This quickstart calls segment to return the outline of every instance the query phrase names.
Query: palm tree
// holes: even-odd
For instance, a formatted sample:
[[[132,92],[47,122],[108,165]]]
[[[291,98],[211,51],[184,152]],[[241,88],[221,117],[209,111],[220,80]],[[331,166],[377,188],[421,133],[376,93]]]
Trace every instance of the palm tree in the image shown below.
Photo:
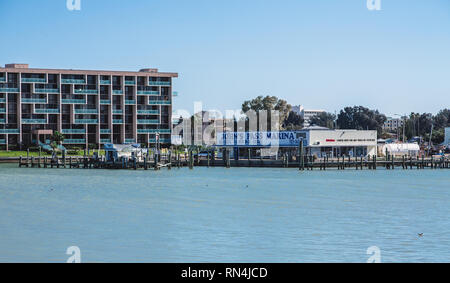
[[[51,137],[52,142],[51,143],[51,147],[55,150],[57,149],[59,145],[61,145],[65,138],[63,134],[58,131],[55,131]]]

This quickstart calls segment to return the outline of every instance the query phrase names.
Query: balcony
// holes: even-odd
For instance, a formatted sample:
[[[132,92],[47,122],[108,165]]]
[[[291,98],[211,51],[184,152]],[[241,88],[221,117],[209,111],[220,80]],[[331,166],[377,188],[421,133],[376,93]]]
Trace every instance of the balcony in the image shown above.
[[[100,100],[100,104],[103,105],[110,105],[111,104],[111,100]]]
[[[21,81],[23,83],[45,83],[48,81],[44,78],[22,78]]]
[[[77,114],[98,114],[98,110],[96,109],[74,109],[74,113]]]
[[[110,85],[111,83],[111,81],[109,80],[100,80],[100,84],[103,85]]]
[[[6,77],[0,77],[0,82],[6,82]]]
[[[6,114],[6,108],[0,108],[0,114]]]
[[[111,139],[100,139],[100,143],[104,143],[102,144],[107,143],[111,143]]]
[[[35,91],[35,93],[54,93],[58,94],[59,93],[59,89],[43,88],[36,88]]]
[[[0,139],[0,144],[5,145],[6,143],[6,139]]]
[[[63,129],[60,131],[64,134],[85,134],[86,132],[86,130],[84,129]]]
[[[171,132],[171,130],[169,129],[139,129],[136,131],[140,134],[154,134],[158,133],[163,134],[170,134]]]
[[[47,124],[47,120],[45,119],[22,119],[22,124]]]
[[[86,84],[86,81],[83,79],[61,79],[61,84]]]
[[[137,110],[137,114],[140,115],[159,115],[159,110]]]
[[[0,92],[5,93],[19,93],[19,88],[4,88],[0,87]]]
[[[137,124],[158,124],[160,123],[159,120],[155,119],[157,120],[143,119],[138,119],[137,122]]]
[[[18,129],[0,129],[0,134],[20,134],[20,130]]]
[[[23,98],[21,101],[21,103],[28,104],[36,104],[34,103],[41,104],[45,104],[47,103],[47,99],[45,98]]]
[[[134,81],[125,81],[124,84],[127,85],[134,85],[137,83]]]
[[[35,108],[34,111],[34,113],[39,114],[59,114],[60,112],[60,110],[58,109],[39,109]]]
[[[76,94],[98,94],[98,90],[86,89],[75,89],[74,92]]]
[[[111,129],[100,129],[100,134],[111,134],[112,130],[111,132]]]
[[[0,98],[0,103],[6,103],[6,98]]]
[[[148,85],[151,86],[170,86],[171,84],[171,82],[165,81],[149,81]]]
[[[137,90],[137,95],[144,95],[159,96],[160,94],[160,92],[158,91],[153,91],[139,90],[138,92]]]
[[[6,119],[0,119],[0,124],[6,124]]]
[[[96,124],[98,123],[98,119],[75,119],[75,124]]]
[[[123,124],[123,119],[113,119],[112,122],[114,124]]]
[[[123,110],[114,109],[113,111],[112,109],[112,113],[118,115],[123,114]]]
[[[160,143],[171,143],[171,139],[167,138],[160,138]],[[149,143],[156,143],[156,139],[154,138],[150,139],[149,138]]]
[[[65,139],[63,142],[63,144],[84,144],[86,143],[86,139]]]
[[[148,103],[148,105],[171,105],[171,101],[169,100],[150,100]]]
[[[123,95],[123,91],[121,90],[113,90],[113,94],[116,95]]]
[[[136,101],[134,100],[125,100],[125,105],[132,105],[136,104]]]
[[[86,104],[86,100],[84,99],[61,99],[61,103],[64,104]]]

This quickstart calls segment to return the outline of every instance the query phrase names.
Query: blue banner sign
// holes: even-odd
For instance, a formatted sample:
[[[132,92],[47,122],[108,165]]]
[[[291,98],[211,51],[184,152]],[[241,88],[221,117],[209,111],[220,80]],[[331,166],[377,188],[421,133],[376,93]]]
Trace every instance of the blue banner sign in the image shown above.
[[[306,132],[298,131],[283,131],[279,132],[226,132],[218,134],[216,140],[216,146],[233,147],[298,147],[301,139],[305,140],[304,141],[304,146],[307,146],[307,141]]]

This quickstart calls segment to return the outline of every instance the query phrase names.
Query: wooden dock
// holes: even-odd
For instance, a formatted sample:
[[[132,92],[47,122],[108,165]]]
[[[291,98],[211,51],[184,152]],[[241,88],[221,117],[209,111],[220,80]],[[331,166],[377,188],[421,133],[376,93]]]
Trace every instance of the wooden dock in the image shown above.
[[[19,167],[34,168],[51,168],[104,169],[130,169],[159,170],[163,168],[172,169],[172,167],[180,168],[185,167],[192,169],[197,166],[210,167],[224,167],[228,168],[235,167],[297,168],[302,171],[307,170],[324,170],[331,169],[344,170],[348,169],[361,170],[368,170],[385,169],[390,170],[401,169],[405,170],[418,169],[450,169],[450,158],[442,156],[438,158],[434,157],[428,157],[414,158],[410,156],[403,156],[399,157],[389,156],[381,158],[375,156],[369,157],[353,157],[345,156],[338,158],[318,158],[311,156],[304,156],[302,158],[285,155],[277,159],[254,159],[249,158],[236,160],[230,158],[228,154],[222,155],[226,157],[220,159],[216,158],[212,153],[207,156],[200,157],[192,152],[181,154],[174,154],[170,153],[166,154],[148,156],[138,159],[133,157],[127,158],[122,158],[114,162],[106,161],[105,156],[96,156],[98,155],[75,157],[28,157],[19,157]]]

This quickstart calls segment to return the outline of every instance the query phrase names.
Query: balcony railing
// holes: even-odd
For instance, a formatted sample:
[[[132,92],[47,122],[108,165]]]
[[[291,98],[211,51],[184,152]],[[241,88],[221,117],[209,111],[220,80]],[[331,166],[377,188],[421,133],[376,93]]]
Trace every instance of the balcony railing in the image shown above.
[[[98,94],[98,90],[86,89],[75,89],[74,92],[76,94]]]
[[[109,80],[100,80],[100,84],[103,85],[110,85],[111,83],[111,81]]]
[[[148,85],[151,86],[170,86],[171,84],[171,82],[163,81],[149,81]]]
[[[160,138],[160,143],[171,143],[171,139],[167,138]],[[150,140],[149,138],[149,143],[156,143],[156,139],[155,138],[151,138]]]
[[[19,88],[0,88],[0,92],[7,93],[19,93]]]
[[[42,88],[36,88],[35,91],[35,93],[59,93],[59,89]]]
[[[6,112],[6,108],[0,108],[0,114],[5,114]]]
[[[58,109],[41,109],[35,108],[34,111],[34,113],[39,114],[59,114],[60,112],[60,110]]]
[[[170,134],[171,132],[171,130],[169,129],[138,129],[137,132],[141,134],[153,134],[157,133],[164,134]]]
[[[86,129],[63,129],[60,131],[64,134],[84,134],[86,133]]]
[[[113,90],[113,94],[118,95],[123,95],[123,91],[121,90]]]
[[[112,113],[117,115],[122,114],[123,114],[123,110],[119,109],[116,109],[112,110]]]
[[[22,124],[47,124],[47,120],[45,119],[22,119]]]
[[[134,100],[125,100],[125,105],[131,105],[136,104],[136,101]]]
[[[6,82],[6,77],[0,77],[0,82]]]
[[[21,101],[22,103],[27,104],[35,104],[33,103],[41,104],[45,104],[47,103],[47,99],[45,98],[22,98]]]
[[[20,130],[18,129],[0,129],[0,134],[20,134]]]
[[[6,144],[6,139],[0,139],[0,144]]]
[[[22,78],[21,81],[23,83],[45,83],[48,81],[44,78]]]
[[[63,104],[86,104],[86,100],[84,99],[62,99],[61,102]]]
[[[75,119],[75,124],[96,124],[98,123],[98,119]]]
[[[0,119],[0,124],[6,124],[6,119]]]
[[[139,95],[147,95],[158,96],[160,95],[159,91],[152,91],[138,90],[137,93]]]
[[[98,114],[98,110],[96,109],[74,109],[74,113],[77,114]]]
[[[63,142],[63,144],[84,144],[86,143],[86,139],[65,139]]]
[[[64,84],[86,84],[86,81],[83,79],[61,79],[61,83]]]
[[[0,98],[0,103],[6,103],[6,98]]]
[[[154,120],[150,119],[138,119],[137,122],[137,124],[158,124],[160,123],[159,120],[155,119],[157,120],[153,119]]]
[[[107,105],[111,104],[111,100],[100,100],[100,104],[103,105]]]
[[[140,115],[159,115],[159,110],[137,110],[137,114]]]
[[[114,124],[123,124],[123,119],[113,119],[112,122]]]
[[[112,130],[111,132],[111,129],[100,129],[100,134],[111,134]]]
[[[111,139],[100,139],[100,143],[111,143]]]
[[[128,85],[134,85],[137,83],[134,81],[125,81],[125,83],[123,84]]]
[[[171,101],[169,100],[150,100],[148,103],[148,105],[171,105]]]

